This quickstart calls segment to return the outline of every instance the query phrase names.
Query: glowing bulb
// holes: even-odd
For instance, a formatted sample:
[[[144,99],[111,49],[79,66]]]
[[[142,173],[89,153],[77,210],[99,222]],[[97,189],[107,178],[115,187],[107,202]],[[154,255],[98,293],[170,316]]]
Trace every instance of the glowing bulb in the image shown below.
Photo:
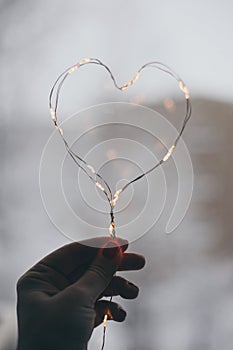
[[[168,160],[172,154],[175,148],[175,145],[172,145],[165,156],[164,155],[163,162],[164,162]]]
[[[180,81],[179,79],[179,85],[180,89],[184,92],[186,100],[187,99],[189,99],[190,95],[188,88],[181,79]]]
[[[70,74],[77,70],[78,68],[78,64],[76,64],[68,70],[68,74]]]
[[[79,63],[80,65],[90,62],[90,58],[84,58],[86,59],[82,59]]]
[[[119,198],[119,196],[122,191],[122,189],[118,189],[120,190],[117,190],[113,197],[113,201],[112,199],[111,202],[110,202],[113,207],[116,205],[116,202]]]
[[[57,122],[57,119],[55,111],[51,106],[50,111],[50,113],[53,121],[56,122]]]
[[[94,174],[96,173],[94,167],[88,164],[86,165],[89,170]]]
[[[127,83],[120,88],[122,91],[128,88],[129,87],[129,83]]]
[[[102,191],[105,191],[104,187],[98,182],[95,183],[98,188]]]
[[[112,237],[115,237],[115,223],[113,222],[112,221],[109,227],[109,232]]]
[[[135,84],[135,82],[139,77],[140,73],[138,70],[135,75],[131,81],[133,85],[134,82]]]
[[[116,204],[116,200],[114,199],[110,201],[111,206],[114,207]]]
[[[108,316],[106,313],[104,317],[103,324],[104,328],[108,327],[107,326],[107,322]]]
[[[140,74],[139,70],[135,75],[131,81],[125,84],[120,88],[122,91],[126,89],[130,86],[133,85],[138,78]]]
[[[60,126],[57,125],[55,126],[58,131],[63,138],[63,131]]]

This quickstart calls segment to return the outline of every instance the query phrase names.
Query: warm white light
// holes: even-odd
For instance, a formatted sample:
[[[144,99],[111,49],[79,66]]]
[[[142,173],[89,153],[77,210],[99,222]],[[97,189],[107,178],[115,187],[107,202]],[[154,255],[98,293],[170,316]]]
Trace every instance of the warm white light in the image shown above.
[[[129,83],[127,83],[120,88],[122,91],[128,88],[129,87]]]
[[[130,86],[133,85],[138,78],[140,74],[139,70],[135,75],[131,81],[125,84],[120,88],[122,91],[126,89]]]
[[[122,191],[122,189],[118,189],[120,190],[117,190],[113,197],[113,200],[111,200],[111,205],[114,207],[116,204],[116,202],[119,198],[119,196]]]
[[[164,162],[168,160],[172,154],[175,148],[175,145],[172,145],[170,149],[169,149],[167,153],[164,157],[163,160]]]
[[[112,221],[109,227],[109,232],[112,237],[116,236],[115,235],[115,223],[113,222]]]
[[[184,92],[186,100],[187,99],[189,99],[190,95],[188,88],[181,79],[180,81],[179,79],[179,85],[180,89]]]
[[[90,62],[90,58],[84,58],[86,59],[82,59],[79,63],[80,65],[83,64]]]
[[[78,64],[76,64],[68,70],[69,75],[70,74],[77,70],[78,68]]]
[[[108,316],[106,313],[104,317],[103,324],[104,328],[108,327],[107,326],[107,322]]]
[[[50,111],[50,113],[53,121],[56,122],[57,122],[57,119],[56,114],[53,108],[51,106]]]
[[[96,186],[102,191],[105,191],[104,187],[98,182],[96,182]]]
[[[56,125],[55,126],[56,128],[62,137],[63,137],[63,131],[60,126]]]
[[[86,164],[87,168],[94,174],[96,173],[94,167],[88,164]]]

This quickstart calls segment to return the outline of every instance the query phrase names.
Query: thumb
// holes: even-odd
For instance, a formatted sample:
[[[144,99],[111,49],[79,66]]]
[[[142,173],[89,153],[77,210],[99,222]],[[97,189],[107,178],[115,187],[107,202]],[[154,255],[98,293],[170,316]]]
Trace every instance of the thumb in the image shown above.
[[[97,256],[91,264],[85,273],[72,287],[84,293],[87,298],[93,303],[97,302],[96,301],[106,288],[111,281],[113,276],[117,270],[123,256],[123,252],[127,249],[128,245],[127,241],[124,241],[124,244],[122,246],[122,239],[118,242],[115,240],[110,240],[103,248],[99,249]]]

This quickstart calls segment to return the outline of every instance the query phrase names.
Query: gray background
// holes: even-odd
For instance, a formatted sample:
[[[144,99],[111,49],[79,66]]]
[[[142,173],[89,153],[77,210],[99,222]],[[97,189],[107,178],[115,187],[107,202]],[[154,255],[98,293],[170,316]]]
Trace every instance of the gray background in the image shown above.
[[[233,55],[232,40],[232,1],[115,1],[21,1],[0,1],[1,64],[0,107],[1,202],[0,207],[0,274],[1,278],[0,297],[0,350],[14,350],[16,340],[15,311],[15,284],[20,275],[39,259],[56,248],[68,242],[56,229],[47,216],[41,201],[38,177],[40,159],[43,148],[52,130],[47,107],[47,96],[52,83],[62,70],[83,57],[97,57],[109,64],[120,82],[128,81],[139,66],[152,59],[157,59],[169,64],[184,78],[191,90],[194,110],[192,120],[187,129],[184,137],[193,161],[195,181],[193,196],[189,210],[183,221],[173,234],[168,236],[164,234],[164,220],[159,221],[148,234],[132,245],[131,249],[145,254],[148,262],[144,272],[126,274],[142,288],[137,302],[123,302],[128,312],[128,318],[124,325],[113,325],[109,327],[106,349],[171,350],[203,350],[232,349],[233,337],[233,300],[232,253],[233,243],[231,226],[233,183],[232,153],[233,149],[232,62]],[[88,75],[88,81],[80,72],[80,83],[74,80],[64,94],[62,110],[66,116],[92,104],[119,99],[108,87],[105,74],[98,75],[93,69],[93,76]],[[174,97],[177,107],[173,113],[178,115],[181,102],[169,80],[156,91],[154,79],[148,77],[143,104],[154,107],[162,106],[164,96]],[[101,329],[94,334],[90,349],[99,347]],[[129,101],[137,90],[123,99]]]

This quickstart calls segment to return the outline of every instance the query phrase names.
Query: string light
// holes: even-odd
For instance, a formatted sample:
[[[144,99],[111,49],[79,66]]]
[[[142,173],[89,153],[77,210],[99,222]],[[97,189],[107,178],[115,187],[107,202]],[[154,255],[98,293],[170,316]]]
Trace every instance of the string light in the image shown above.
[[[97,58],[85,58],[65,70],[56,80],[49,94],[49,104],[50,114],[55,127],[59,133],[64,143],[68,153],[76,164],[89,178],[98,189],[103,192],[110,206],[110,218],[109,233],[112,238],[116,238],[115,224],[114,209],[118,200],[120,195],[133,183],[141,179],[148,174],[167,161],[173,153],[182,135],[187,123],[191,116],[191,110],[190,93],[188,88],[182,79],[166,65],[160,62],[153,61],[143,65],[136,73],[134,77],[128,82],[120,86],[117,84],[116,80],[111,71],[110,68]],[[83,158],[72,151],[66,140],[62,129],[58,124],[57,111],[60,93],[64,83],[68,76],[82,67],[82,66],[89,64],[93,64],[101,66],[109,73],[115,87],[119,90],[124,91],[136,82],[144,69],[151,67],[160,70],[169,75],[177,81],[180,89],[184,94],[186,101],[186,107],[185,116],[180,130],[175,140],[161,160],[157,162],[154,166],[126,183],[123,187],[119,189],[113,194],[112,190],[107,182],[99,173],[95,171],[94,167],[86,162]],[[104,315],[103,324],[104,330],[103,337],[102,350],[104,348],[107,323],[110,311],[109,311]],[[112,298],[111,296],[110,301],[111,303]]]
[[[96,186],[102,191],[104,192],[105,190],[103,186],[98,182],[96,182]]]
[[[172,145],[170,149],[169,149],[167,153],[162,160],[163,160],[163,162],[167,161],[169,159],[173,152],[175,148],[175,145]]]
[[[124,90],[128,88],[130,86],[134,84],[139,77],[140,73],[139,70],[135,75],[131,81],[125,84],[121,87],[120,86],[120,90]]]
[[[93,174],[95,174],[96,173],[94,168],[92,168],[94,167],[89,164],[87,164],[87,168],[90,169]]]
[[[113,197],[113,198],[110,203],[113,208],[115,206],[117,201],[119,198],[119,196],[122,191],[122,189],[118,189],[120,190],[117,190]]]
[[[62,137],[64,136],[63,130],[62,130],[60,126],[56,125],[55,126],[56,128]]]
[[[112,236],[113,238],[115,231],[115,223],[112,221],[109,226],[109,230],[110,236]]]
[[[113,319],[112,315],[109,309],[105,315],[104,314],[103,323],[103,337],[101,350],[103,350],[105,345],[106,336],[107,320],[109,319]],[[111,302],[113,297],[111,296],[109,303],[110,302]]]
[[[107,326],[107,322],[108,316],[106,313],[104,317],[103,324],[104,328],[108,327]]]
[[[57,119],[56,114],[53,108],[51,106],[50,111],[50,113],[53,121],[55,122],[53,123],[57,123]]]
[[[188,89],[187,87],[182,80],[179,80],[179,85],[180,89],[184,92],[186,100],[187,99],[191,98],[190,97],[190,94]]]
[[[77,70],[78,68],[78,64],[75,65],[68,70],[69,75],[70,74]]]

